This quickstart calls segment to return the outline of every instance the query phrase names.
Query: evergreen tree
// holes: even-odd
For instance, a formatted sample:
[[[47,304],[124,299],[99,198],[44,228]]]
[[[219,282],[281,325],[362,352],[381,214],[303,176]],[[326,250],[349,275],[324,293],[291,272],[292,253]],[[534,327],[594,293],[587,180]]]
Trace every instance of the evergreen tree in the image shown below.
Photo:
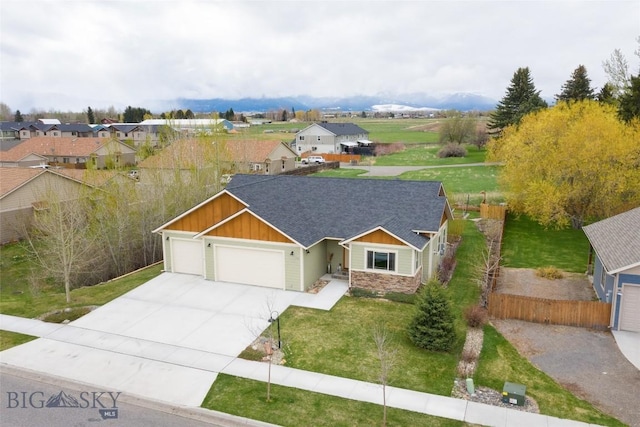
[[[614,96],[614,90],[613,86],[609,83],[605,83],[605,84],[596,96],[596,100],[604,104],[615,104],[616,100]]]
[[[93,124],[96,123],[94,113],[91,107],[89,106],[87,110],[87,116],[88,122],[89,124]]]
[[[497,136],[501,133],[503,129],[511,125],[517,125],[525,115],[547,107],[547,103],[540,97],[540,91],[536,90],[528,67],[520,68],[515,72],[510,85],[507,89],[507,93],[498,104],[494,112],[490,114],[488,125],[489,133]]]
[[[187,109],[185,113],[185,118],[188,119],[194,119],[195,117],[194,113],[189,109]]]
[[[409,326],[408,330],[410,338],[415,345],[421,348],[432,351],[448,351],[454,343],[456,338],[454,323],[454,318],[452,314],[449,302],[440,283],[429,283],[421,292],[418,297],[416,314]]]
[[[16,110],[14,117],[14,122],[16,122],[20,123],[24,121],[24,119],[20,111],[21,110]]]
[[[629,122],[635,119],[640,119],[640,75],[630,77],[630,86],[624,91],[620,97],[619,102],[618,116],[625,122]]]
[[[579,65],[574,71],[570,79],[566,81],[562,88],[562,92],[554,97],[559,101],[581,101],[587,99],[592,100],[595,98],[593,89],[590,85],[591,81],[587,75],[587,71],[584,65]]]

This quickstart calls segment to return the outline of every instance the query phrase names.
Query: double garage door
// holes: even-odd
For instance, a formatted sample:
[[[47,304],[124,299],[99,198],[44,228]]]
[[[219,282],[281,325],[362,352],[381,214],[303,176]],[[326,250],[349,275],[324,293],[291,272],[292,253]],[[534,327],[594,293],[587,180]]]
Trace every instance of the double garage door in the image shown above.
[[[274,288],[283,289],[285,284],[284,275],[285,270],[284,265],[284,252],[280,250],[269,250],[239,247],[221,246],[215,246],[216,281],[247,284]]]
[[[623,294],[621,307],[620,328],[622,330],[633,331],[640,332],[640,286],[628,285],[624,285],[623,290]]]

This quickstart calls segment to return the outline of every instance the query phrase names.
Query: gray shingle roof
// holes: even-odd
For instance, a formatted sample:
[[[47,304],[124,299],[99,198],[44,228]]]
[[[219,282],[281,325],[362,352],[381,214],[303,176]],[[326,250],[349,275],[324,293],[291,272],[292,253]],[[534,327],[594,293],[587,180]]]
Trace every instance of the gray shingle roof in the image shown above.
[[[250,210],[306,247],[326,238],[348,239],[380,226],[417,248],[422,248],[429,241],[427,237],[415,234],[414,230],[438,232],[443,214],[448,207],[445,196],[440,196],[441,183],[434,181],[421,181],[331,178],[281,175],[273,176],[235,175],[227,186],[228,191],[249,205]]]
[[[583,227],[583,230],[608,272],[615,272],[640,263],[640,207],[631,210]]]
[[[318,123],[318,125],[333,133],[337,136],[348,135],[355,135],[368,134],[368,132],[362,128],[352,123]]]

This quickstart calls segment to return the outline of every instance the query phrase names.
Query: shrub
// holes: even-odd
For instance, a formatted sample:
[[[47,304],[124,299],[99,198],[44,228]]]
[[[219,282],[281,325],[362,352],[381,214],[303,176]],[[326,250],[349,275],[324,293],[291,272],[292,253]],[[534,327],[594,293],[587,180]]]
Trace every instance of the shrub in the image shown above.
[[[393,154],[395,153],[404,151],[406,148],[404,144],[399,142],[387,144],[376,144],[374,152],[376,156]]]
[[[440,265],[438,271],[438,280],[442,283],[447,283],[451,280],[456,264],[455,254],[448,250],[445,256],[441,260]]]
[[[488,315],[486,309],[478,305],[474,305],[476,306],[471,306],[466,309],[464,315],[468,326],[473,328],[477,328],[482,327],[487,323]]]
[[[561,270],[557,268],[552,266],[547,266],[549,267],[541,267],[536,270],[536,276],[552,280],[556,279],[560,279],[564,277],[564,275]]]
[[[449,302],[443,288],[439,284],[431,282],[425,286],[418,296],[417,301],[417,309],[415,315],[410,324],[408,330],[411,341],[417,346],[424,349],[432,351],[446,351],[450,350],[456,339],[454,319]]]
[[[459,157],[464,157],[467,155],[467,151],[461,144],[451,143],[441,148],[436,155],[440,158]]]

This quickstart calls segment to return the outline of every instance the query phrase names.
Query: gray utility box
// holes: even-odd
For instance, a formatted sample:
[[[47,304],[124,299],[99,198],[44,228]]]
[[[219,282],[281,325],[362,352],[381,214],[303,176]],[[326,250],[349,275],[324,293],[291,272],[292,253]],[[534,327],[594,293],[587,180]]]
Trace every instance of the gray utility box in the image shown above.
[[[505,382],[503,389],[502,396],[502,402],[520,406],[524,406],[525,402],[525,398],[526,386],[520,384]]]

